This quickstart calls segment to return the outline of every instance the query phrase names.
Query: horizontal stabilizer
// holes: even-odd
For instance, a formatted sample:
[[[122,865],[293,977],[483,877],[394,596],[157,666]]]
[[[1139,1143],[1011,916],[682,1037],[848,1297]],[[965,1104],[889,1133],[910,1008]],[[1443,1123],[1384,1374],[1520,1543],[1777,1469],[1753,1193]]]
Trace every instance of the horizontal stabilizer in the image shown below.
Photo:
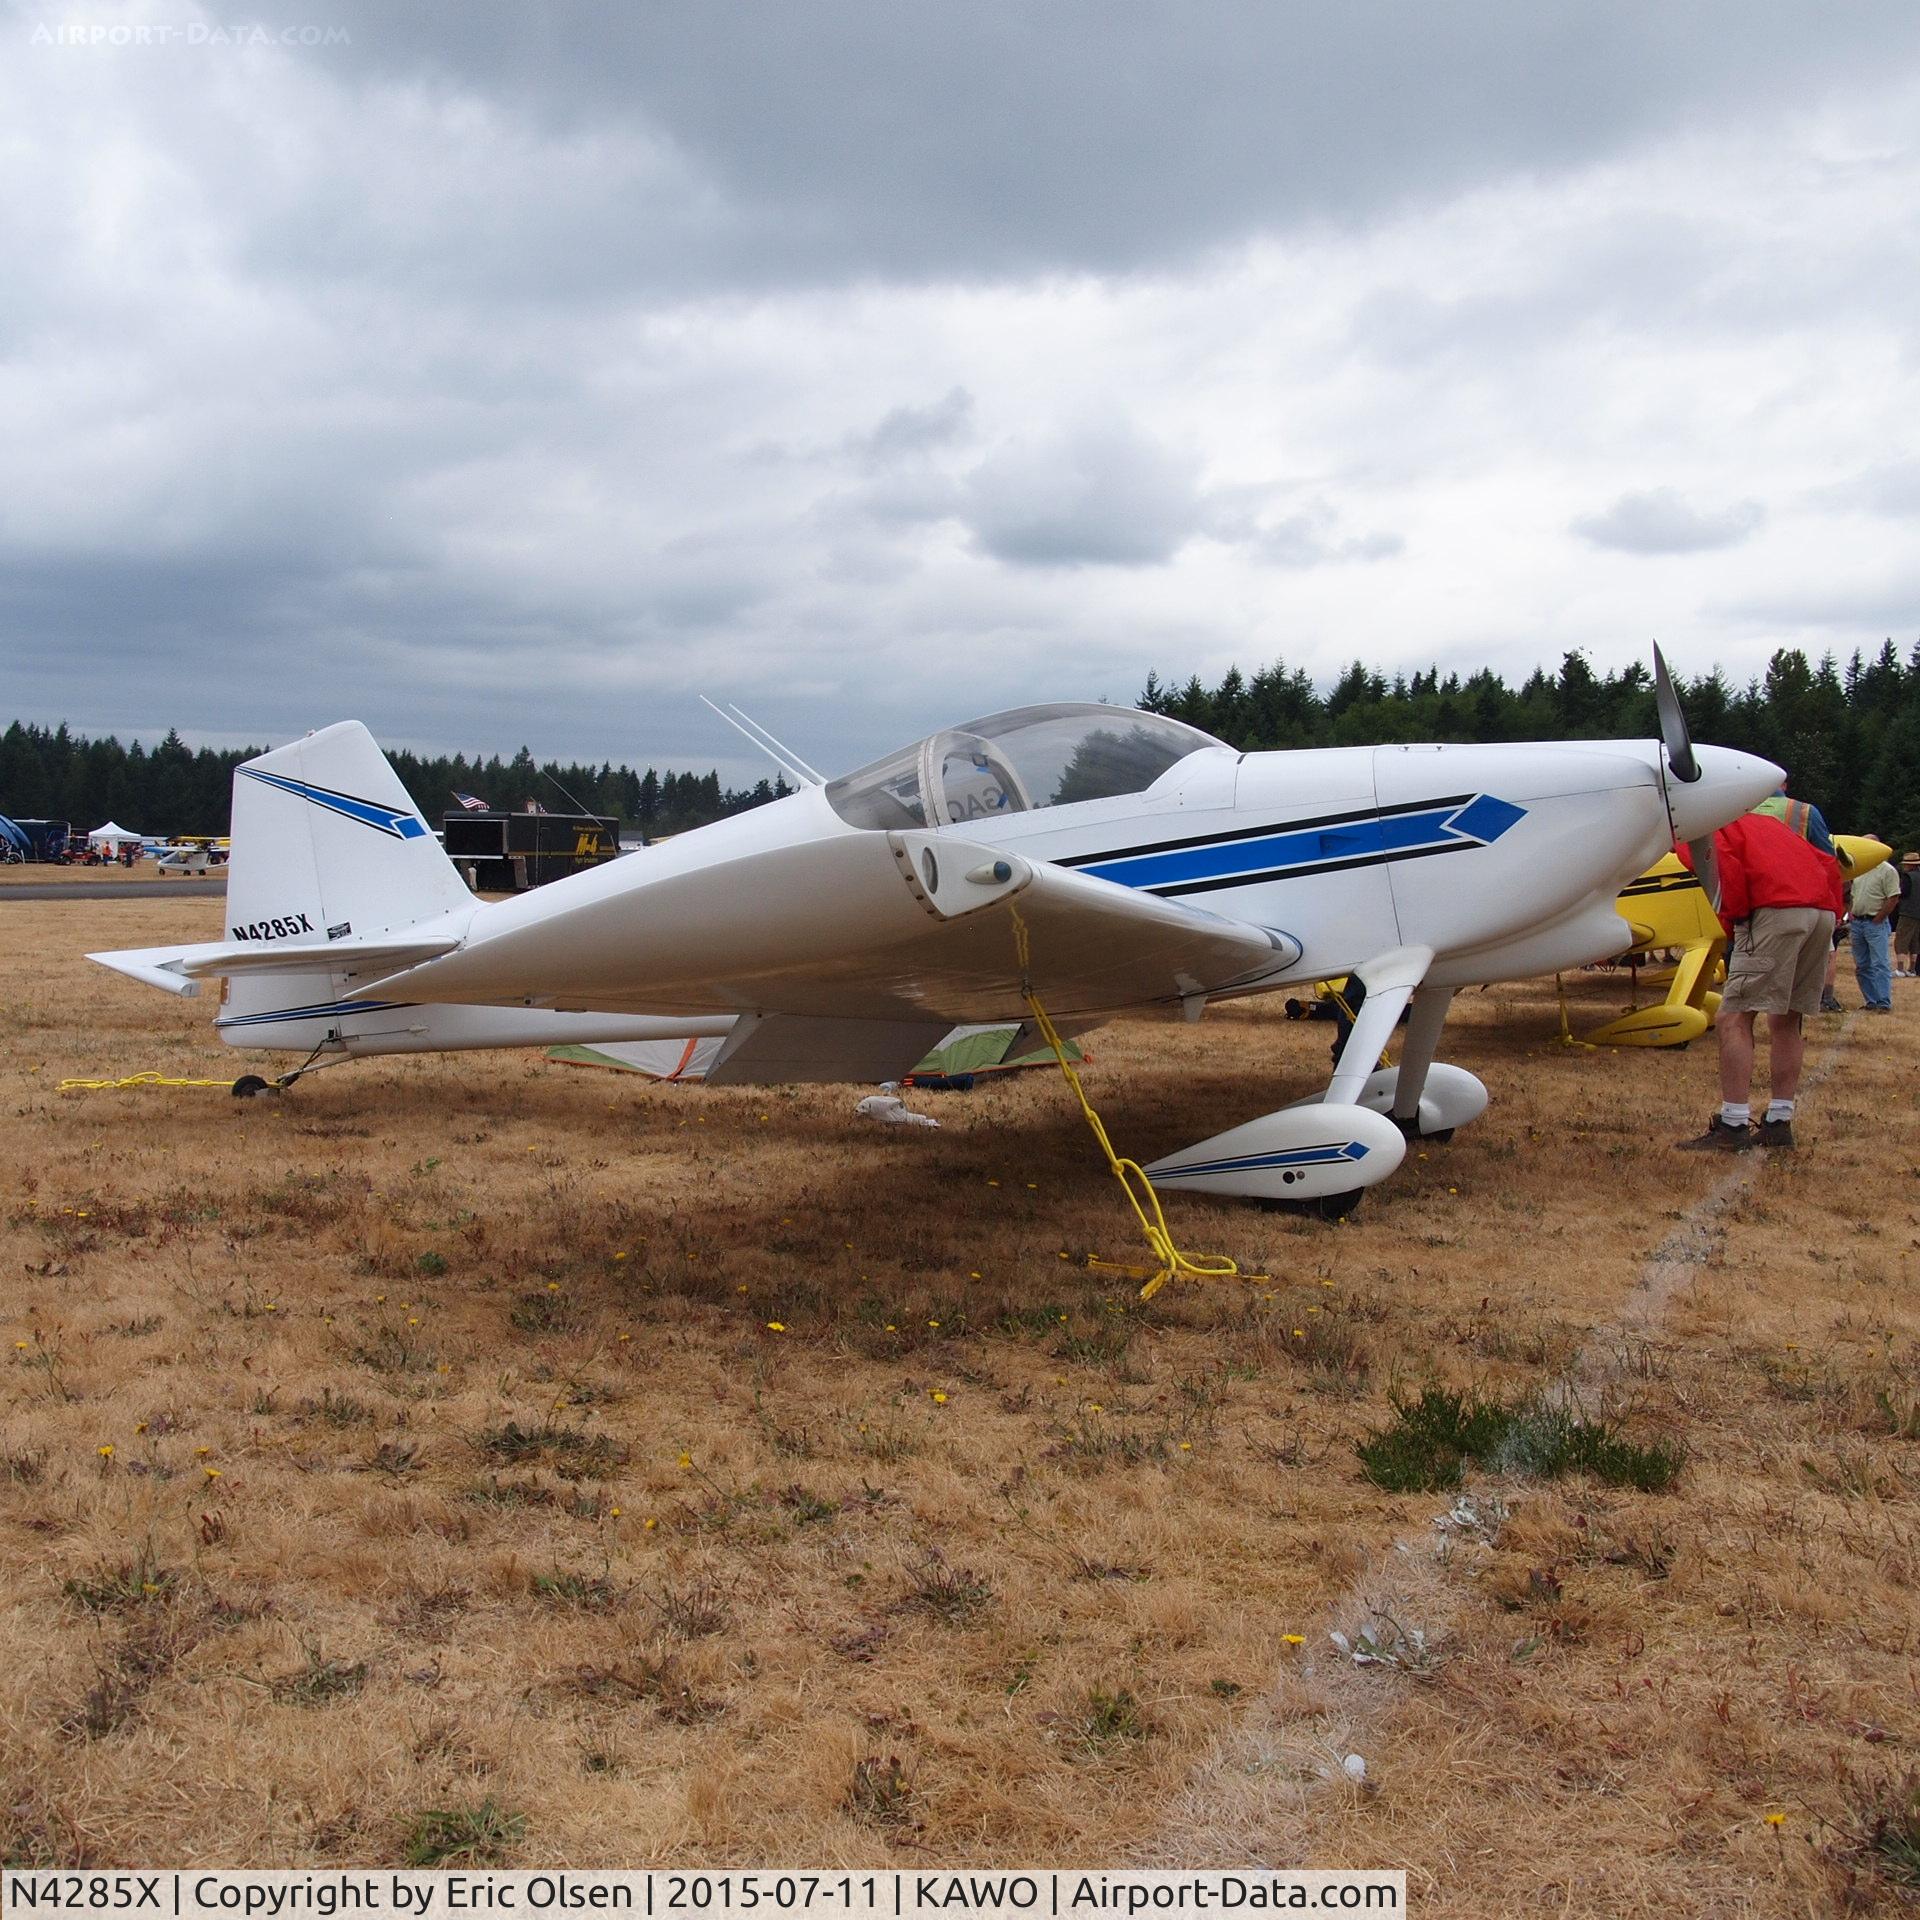
[[[453,951],[460,944],[457,935],[386,937],[293,945],[246,942],[212,942],[181,946],[88,953],[87,958],[145,984],[186,996],[197,994],[199,980],[210,977],[292,975],[332,972],[353,979],[422,963]]]

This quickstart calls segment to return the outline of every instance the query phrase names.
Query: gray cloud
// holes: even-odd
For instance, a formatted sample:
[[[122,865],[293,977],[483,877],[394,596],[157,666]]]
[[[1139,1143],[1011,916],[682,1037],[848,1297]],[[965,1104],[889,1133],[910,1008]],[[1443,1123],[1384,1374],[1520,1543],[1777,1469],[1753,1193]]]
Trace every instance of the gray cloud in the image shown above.
[[[1766,517],[1763,506],[1750,498],[1716,510],[1696,509],[1670,487],[1624,494],[1603,512],[1574,520],[1572,530],[1595,546],[1628,553],[1658,555],[1698,553],[1736,545],[1755,531]]]
[[[395,8],[380,0],[337,0],[322,11],[351,25],[352,45],[318,55],[357,79],[402,79],[498,101],[559,137],[643,127],[665,163],[700,181],[710,205],[683,263],[688,274],[721,271],[744,281],[868,272],[897,276],[1129,270],[1308,221],[1362,219],[1512,171],[1576,167],[1719,113],[1751,114],[1879,77],[1888,59],[1920,50],[1920,16],[1902,0],[1873,0],[1815,16],[1790,5],[1708,0],[1682,9],[1645,0],[1594,9],[1497,0],[1455,10],[1404,0],[1358,8],[1327,0],[1277,7],[1254,0],[984,0],[960,9],[935,0],[736,0],[725,6],[462,0]],[[595,250],[604,270],[637,266],[649,247],[645,216]]]
[[[1029,567],[1150,566],[1169,560],[1205,523],[1205,510],[1192,463],[1116,421],[1086,425],[1051,438],[1012,440],[975,468],[966,484],[960,515],[983,550],[999,561]]]

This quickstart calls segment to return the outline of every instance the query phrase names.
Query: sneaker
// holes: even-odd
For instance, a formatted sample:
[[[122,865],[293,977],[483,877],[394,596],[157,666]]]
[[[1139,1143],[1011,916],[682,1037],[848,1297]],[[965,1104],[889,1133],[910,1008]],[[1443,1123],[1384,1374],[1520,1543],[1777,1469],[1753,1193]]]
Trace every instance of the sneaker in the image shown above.
[[[1754,1143],[1753,1129],[1749,1126],[1730,1126],[1719,1114],[1715,1114],[1705,1132],[1699,1136],[1675,1143],[1678,1150],[1741,1153],[1748,1152]]]
[[[1796,1146],[1790,1118],[1776,1121],[1763,1119],[1757,1124],[1754,1144],[1771,1149],[1792,1149]]]

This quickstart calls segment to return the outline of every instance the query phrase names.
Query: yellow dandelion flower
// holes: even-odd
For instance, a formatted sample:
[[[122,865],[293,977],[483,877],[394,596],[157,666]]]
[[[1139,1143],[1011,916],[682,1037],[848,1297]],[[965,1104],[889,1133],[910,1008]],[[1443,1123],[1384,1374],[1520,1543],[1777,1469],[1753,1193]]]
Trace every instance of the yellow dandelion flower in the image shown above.
[[[613,1256],[614,1260],[619,1261],[623,1261],[631,1257],[627,1251],[618,1251]]]
[[[622,1510],[618,1505],[610,1508],[610,1517],[616,1519],[622,1516]]]
[[[208,1480],[216,1480],[222,1476],[222,1470],[211,1466],[204,1466],[203,1471]]]
[[[885,1331],[892,1332],[897,1332],[897,1325],[894,1323],[887,1323],[885,1327]]]
[[[442,1374],[450,1372],[450,1363],[442,1362],[437,1365],[437,1371]]]
[[[407,1326],[417,1326],[421,1324],[419,1315],[410,1315],[407,1320]]]
[[[747,1284],[741,1284],[736,1287],[736,1292],[744,1294],[749,1291]]]
[[[1783,1812],[1775,1812],[1765,1814],[1766,1824],[1777,1829],[1784,1825],[1787,1815]]]
[[[766,1325],[767,1330],[774,1333],[784,1333],[787,1329],[784,1323],[777,1321],[768,1321]]]
[[[1293,1336],[1297,1339],[1304,1339],[1306,1334],[1304,1329],[1296,1327],[1292,1331]]]
[[[617,1339],[619,1343],[625,1343],[629,1342],[631,1337],[629,1333],[624,1331],[618,1334]]]
[[[25,1340],[17,1340],[15,1344],[16,1351],[26,1350],[29,1346],[29,1342]]]
[[[1447,1189],[1450,1194],[1457,1195],[1460,1190],[1455,1186],[1451,1186]]]
[[[948,1403],[949,1395],[944,1391],[936,1389],[931,1391],[930,1397],[936,1405],[943,1405]]]
[[[678,1459],[678,1466],[683,1470],[691,1469],[693,1462],[690,1453],[682,1452]]]
[[[100,1444],[96,1450],[100,1457],[111,1460],[115,1450],[111,1443]]]
[[[1099,1403],[1088,1403],[1087,1411],[1091,1414],[1099,1414],[1104,1411],[1103,1406]]]
[[[195,1457],[202,1458],[209,1456],[212,1450],[210,1446],[201,1446],[194,1449]]]
[[[1192,1450],[1192,1442],[1181,1442],[1179,1450],[1185,1452]]]
[[[559,1283],[550,1281],[546,1285],[546,1290],[550,1292],[556,1292],[560,1290]]]
[[[1289,1633],[1282,1636],[1284,1644],[1293,1647],[1297,1647],[1304,1644],[1304,1636],[1297,1633]]]
[[[656,1518],[650,1516],[645,1519],[643,1523],[644,1529],[651,1532],[657,1528],[658,1522]]]
[[[141,1435],[147,1432],[149,1423],[144,1421],[136,1423],[134,1430],[136,1436]]]
[[[990,1187],[996,1188],[1000,1186],[1001,1182],[997,1179],[989,1178],[986,1183]]]
[[[277,1311],[276,1303],[270,1301],[264,1304],[264,1311],[270,1313]]]
[[[1068,1384],[1067,1376],[1055,1376],[1055,1384],[1063,1385]]]
[[[942,1323],[936,1319],[929,1319],[927,1323],[929,1328],[937,1330]]]
[[[1037,1190],[1038,1182],[1025,1182],[1027,1190]]]
[[[387,1297],[383,1292],[375,1296],[375,1300],[376,1304],[384,1304]]]

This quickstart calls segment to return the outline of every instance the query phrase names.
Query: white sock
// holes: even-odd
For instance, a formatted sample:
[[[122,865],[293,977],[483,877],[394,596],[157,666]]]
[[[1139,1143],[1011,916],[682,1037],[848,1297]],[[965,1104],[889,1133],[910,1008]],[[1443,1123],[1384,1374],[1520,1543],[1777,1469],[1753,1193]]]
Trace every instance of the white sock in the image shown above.
[[[1770,1099],[1766,1109],[1765,1118],[1768,1123],[1789,1122],[1794,1118],[1794,1100]]]
[[[1750,1102],[1723,1102],[1720,1111],[1720,1116],[1723,1124],[1730,1127],[1747,1127],[1751,1122]]]

